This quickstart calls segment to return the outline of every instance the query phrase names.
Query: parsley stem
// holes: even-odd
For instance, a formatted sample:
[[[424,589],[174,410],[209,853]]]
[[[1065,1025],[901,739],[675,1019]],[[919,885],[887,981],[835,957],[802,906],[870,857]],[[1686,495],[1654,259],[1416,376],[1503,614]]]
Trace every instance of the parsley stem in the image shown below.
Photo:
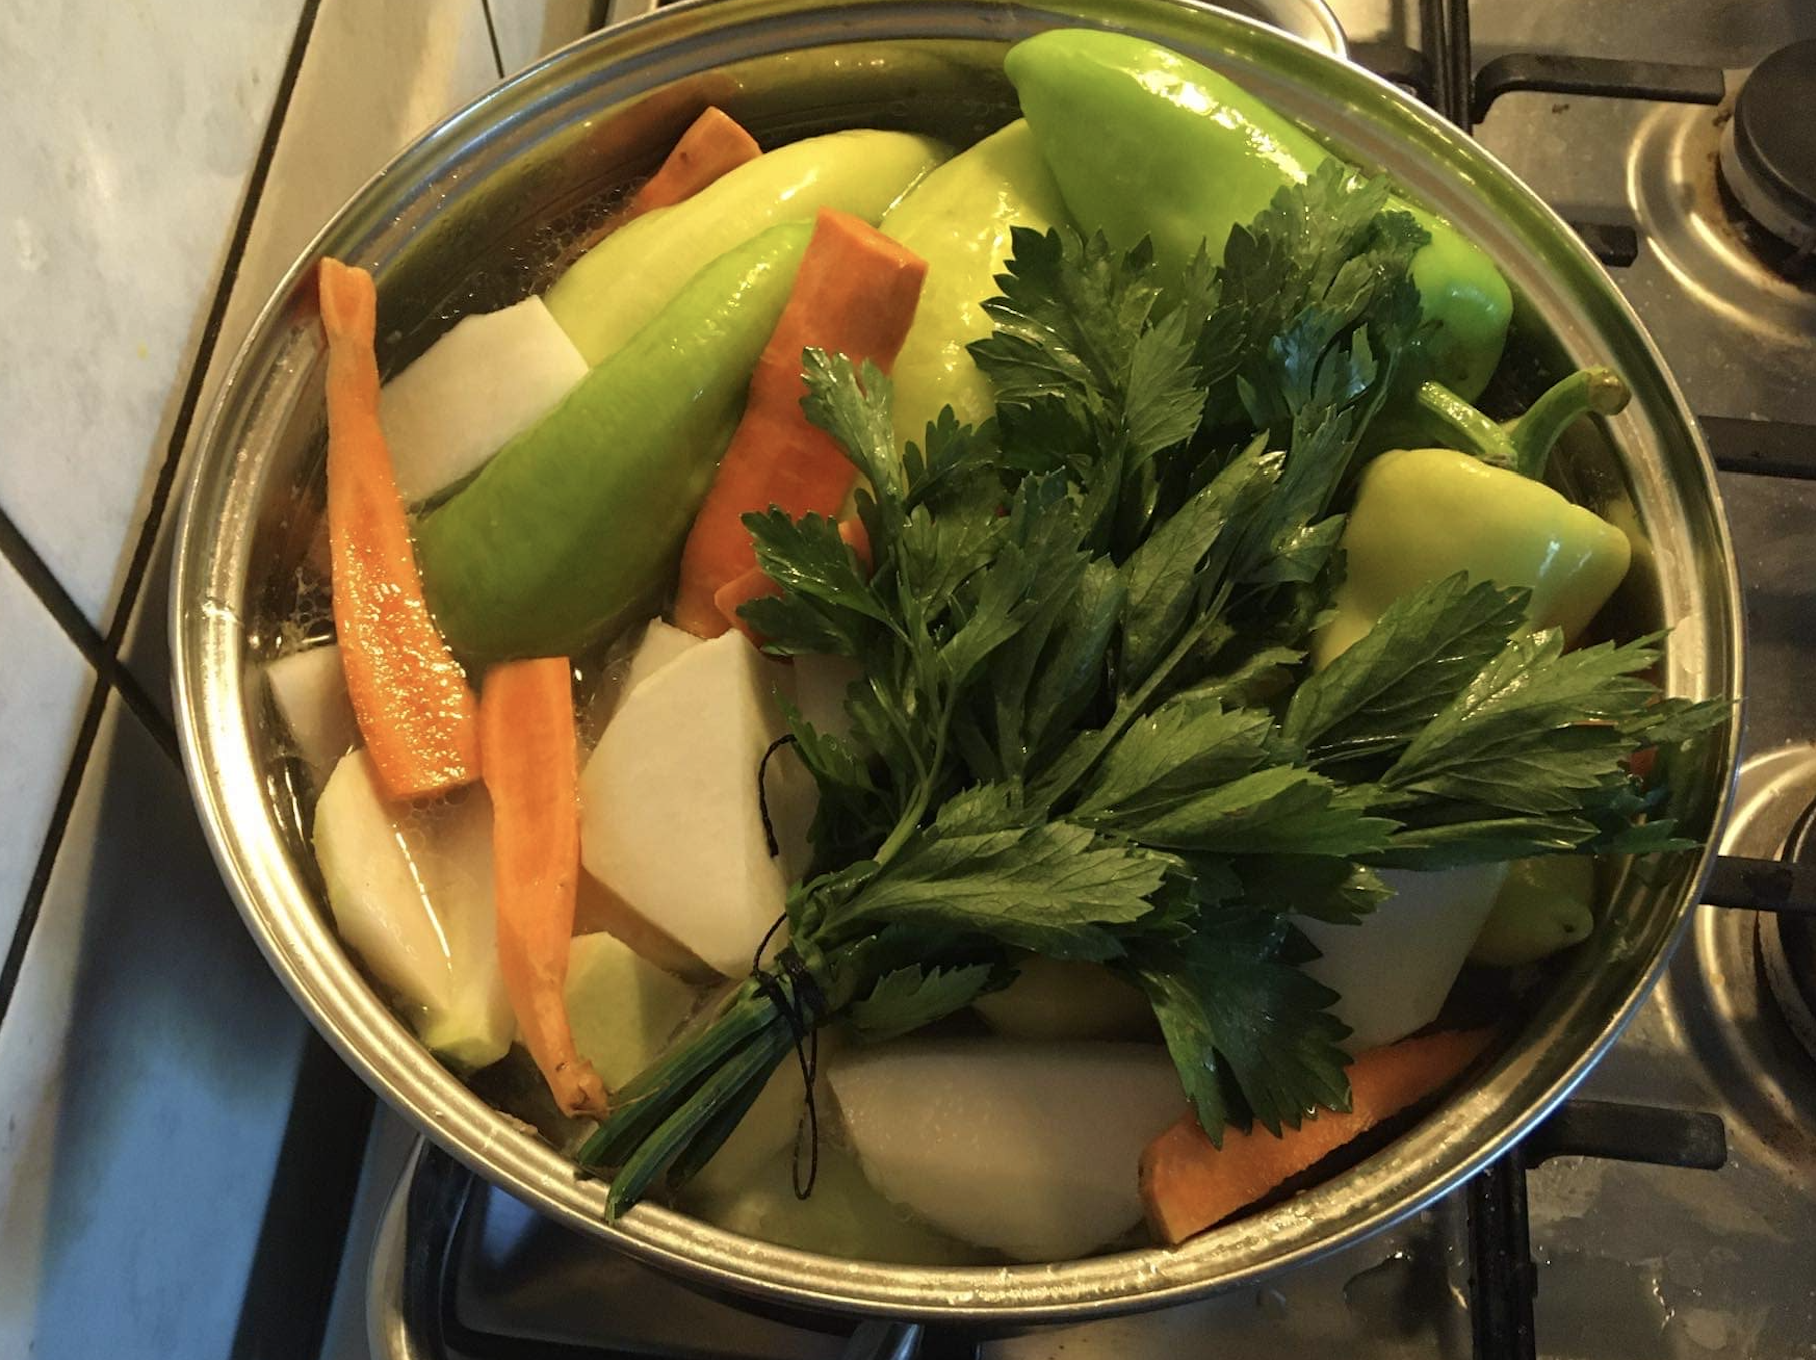
[[[724,1108],[740,1101],[746,1088],[754,1084],[760,1088],[787,1049],[786,1039],[779,1047],[770,1036],[760,1036],[714,1070],[696,1091],[640,1142],[614,1176],[607,1200],[607,1216],[614,1219],[638,1202],[653,1182],[666,1172],[670,1165],[685,1154],[692,1138]]]
[[[943,764],[947,742],[956,703],[956,692],[949,692],[938,723],[931,762],[924,766],[917,761],[918,782],[914,799],[873,858],[880,865],[887,864],[918,828],[928,809],[934,788]]]
[[[675,1048],[671,1053],[633,1079],[615,1098],[612,1110],[575,1156],[583,1166],[612,1166],[666,1117],[672,1107],[709,1073],[778,1018],[773,1006],[752,981],[746,981],[737,991],[725,1010],[698,1035]]]
[[[1140,716],[1161,686],[1195,646],[1221,619],[1221,613],[1211,609],[1189,626],[1174,646],[1153,669],[1138,689],[1120,701],[1111,717],[1102,728],[1080,734],[1053,765],[1044,779],[1036,784],[1031,800],[1047,808],[1055,807],[1071,793],[1133,721]]]

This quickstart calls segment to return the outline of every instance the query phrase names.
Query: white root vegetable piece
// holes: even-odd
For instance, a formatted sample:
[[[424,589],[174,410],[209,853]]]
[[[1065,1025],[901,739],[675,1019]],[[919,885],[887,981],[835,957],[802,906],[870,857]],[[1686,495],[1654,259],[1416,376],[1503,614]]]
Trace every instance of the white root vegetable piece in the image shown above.
[[[394,805],[382,798],[370,758],[359,749],[340,760],[317,802],[313,841],[338,933],[377,978],[394,993],[424,1044],[457,1065],[478,1069],[500,1059],[510,1046],[516,1026],[497,959],[490,805],[482,789],[473,786],[430,808]]]
[[[651,619],[638,638],[634,649],[629,649],[630,660],[624,664],[619,648],[625,645],[623,641],[614,645],[614,652],[618,659],[609,667],[590,703],[586,730],[600,733],[628,694],[686,651],[699,644],[702,640],[659,619]]]
[[[653,964],[610,933],[579,934],[571,941],[565,996],[570,1025],[578,1052],[593,1065],[608,1089],[616,1091],[659,1057],[694,1006],[694,989]]]
[[[578,876],[574,927],[576,935],[604,932],[614,936],[660,970],[674,975],[692,984],[702,984],[718,980],[718,975],[695,956],[632,909],[590,873],[582,871]]]
[[[1304,971],[1340,995],[1332,1012],[1353,1031],[1343,1045],[1353,1053],[1390,1043],[1427,1025],[1436,1018],[1494,902],[1507,872],[1503,863],[1432,872],[1384,870],[1380,876],[1394,894],[1355,925],[1305,920],[1297,922],[1324,956],[1305,965]]]
[[[265,666],[265,677],[297,751],[321,780],[358,741],[357,723],[351,705],[338,645],[330,642],[280,656]]]
[[[474,472],[510,439],[539,420],[587,374],[588,364],[537,296],[501,310],[464,318],[380,391],[380,417],[401,495],[408,504],[424,500]]]
[[[624,682],[622,694],[627,696],[683,654],[701,645],[703,640],[660,619],[651,619],[632,658]]]
[[[758,942],[783,911],[785,866],[771,858],[760,814],[756,776],[763,754],[782,729],[775,693],[787,683],[786,673],[735,631],[687,650],[624,699],[581,774],[582,856],[587,869],[638,913],[728,977],[748,971]]]
[[[826,1139],[820,1149],[813,1193],[803,1201],[795,1196],[793,1155],[787,1147],[756,1169],[728,1193],[701,1191],[697,1179],[682,1190],[682,1207],[725,1228],[758,1239],[842,1259],[929,1265],[954,1265],[972,1262],[978,1253],[918,1221],[883,1198],[865,1178],[852,1154]]]
[[[828,1079],[865,1174],[881,1193],[946,1233],[1025,1261],[1074,1260],[1112,1241],[1139,1222],[1138,1163],[1145,1144],[1176,1120],[1187,1105],[1175,1069],[1164,1048],[1140,1044],[987,1040],[905,1040],[843,1055],[829,1069]]]

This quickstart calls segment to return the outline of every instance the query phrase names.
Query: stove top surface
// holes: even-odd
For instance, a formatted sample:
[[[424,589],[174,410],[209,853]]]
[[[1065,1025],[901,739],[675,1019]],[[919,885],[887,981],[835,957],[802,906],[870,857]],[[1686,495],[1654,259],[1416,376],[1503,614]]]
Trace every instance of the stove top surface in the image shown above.
[[[1648,1005],[1577,1094],[1589,1100],[1717,1114],[1726,1130],[1726,1158],[1719,1171],[1563,1154],[1586,1145],[1568,1129],[1541,1131],[1509,1176],[1523,1177],[1534,1274],[1537,1354],[1549,1357],[1816,1357],[1816,1065],[1768,985],[1790,957],[1777,919],[1705,906]],[[1726,97],[1716,106],[1537,92],[1504,95],[1480,118],[1479,137],[1570,221],[1634,246],[1614,276],[1657,340],[1726,468],[1749,467],[1748,449],[1816,472],[1816,271],[1805,251],[1751,220],[1720,167],[1746,72],[1776,50],[1816,36],[1816,3],[1676,0],[1476,0],[1470,13],[1476,65],[1517,50],[1699,65],[1725,72]],[[900,1336],[813,1331],[699,1296],[541,1218],[501,1193],[466,1185],[439,1154],[427,1154],[459,1204],[406,1176],[376,1244],[368,1303],[376,1356],[532,1355],[549,1342],[578,1347],[574,1355],[804,1356],[890,1353]],[[980,1353],[1006,1360],[1278,1355],[1283,1345],[1322,1345],[1359,1360],[1481,1355],[1472,1313],[1471,1191],[1459,1191],[1403,1226],[1257,1290],[1145,1315],[996,1339],[920,1336],[921,1356]],[[1743,579],[1749,640],[1745,770],[1725,852],[1776,858],[1816,797],[1816,703],[1805,678],[1816,655],[1816,481],[1727,470],[1720,479]],[[1417,5],[1408,0],[1339,0],[1333,5],[1364,61],[1417,43]],[[1629,1115],[1628,1152],[1708,1130],[1663,1114],[1656,1129]],[[432,1303],[421,1296],[435,1279],[455,1287]],[[451,1222],[457,1257],[444,1271]]]

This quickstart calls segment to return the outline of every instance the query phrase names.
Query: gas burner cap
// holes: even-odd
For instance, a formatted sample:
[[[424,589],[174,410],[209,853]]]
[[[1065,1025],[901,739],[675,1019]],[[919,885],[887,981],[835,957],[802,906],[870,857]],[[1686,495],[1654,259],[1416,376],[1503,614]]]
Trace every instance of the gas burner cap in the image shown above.
[[[1767,57],[1747,76],[1735,100],[1733,116],[1722,134],[1720,164],[1725,182],[1739,204],[1766,230],[1802,251],[1816,246],[1816,120],[1810,113],[1816,106],[1816,40],[1805,40],[1786,46]]]

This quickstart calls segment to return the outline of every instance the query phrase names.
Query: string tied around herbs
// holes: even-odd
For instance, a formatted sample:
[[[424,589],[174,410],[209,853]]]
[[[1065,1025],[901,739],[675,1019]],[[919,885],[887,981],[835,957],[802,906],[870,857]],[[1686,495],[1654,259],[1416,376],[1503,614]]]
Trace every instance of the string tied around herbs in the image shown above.
[[[763,954],[777,931],[787,922],[783,914],[771,926],[756,949],[750,976],[758,990],[783,1018],[791,1032],[795,1054],[804,1085],[804,1118],[797,1126],[791,1175],[794,1192],[798,1200],[808,1199],[817,1179],[819,1143],[816,1090],[819,1055],[818,1018],[826,1009],[825,996],[807,964],[792,944],[782,946],[774,958],[775,971],[763,967]],[[802,1172],[802,1129],[806,1129],[807,1169],[804,1179]],[[778,973],[786,976],[789,985],[785,987]]]
[[[787,919],[784,913],[770,926],[754,952],[751,978],[760,992],[784,1019],[792,1034],[794,1051],[805,1088],[804,1119],[797,1125],[791,1178],[796,1199],[808,1199],[817,1179],[819,1143],[816,1098],[818,1059],[818,1018],[827,1009],[824,993],[797,949],[791,943],[779,950],[774,963],[791,985],[784,987],[778,974],[762,966],[764,951]],[[769,857],[779,858],[780,848],[769,806],[766,779],[770,759],[783,748],[798,743],[792,732],[771,742],[761,758],[757,774],[759,811]],[[807,1172],[802,1178],[802,1128],[807,1136]]]
[[[769,764],[773,756],[785,747],[798,745],[798,740],[792,732],[775,739],[769,744],[760,760],[757,775],[757,788],[760,818],[769,857],[775,859],[780,857],[780,844],[775,831],[769,804],[766,781]]]

